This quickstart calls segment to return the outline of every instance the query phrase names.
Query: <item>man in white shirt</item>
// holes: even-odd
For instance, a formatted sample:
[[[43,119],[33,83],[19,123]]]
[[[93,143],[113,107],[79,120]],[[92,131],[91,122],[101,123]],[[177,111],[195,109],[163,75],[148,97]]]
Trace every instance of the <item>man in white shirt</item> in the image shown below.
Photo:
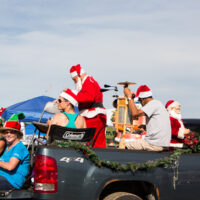
[[[132,98],[132,94],[129,88],[127,87],[124,88],[124,93],[128,100],[128,105],[131,112],[132,118],[132,119],[136,119],[140,116],[146,116],[146,126],[147,132],[144,139],[139,140],[126,143],[126,147],[129,149],[141,150],[156,151],[162,151],[165,147],[169,147],[170,142],[171,138],[171,128],[170,124],[169,115],[167,111],[160,101],[156,100],[153,99],[151,90],[145,85],[141,85],[138,89],[136,93],[136,95],[139,99],[140,103],[142,104],[142,108],[140,109],[137,108]]]

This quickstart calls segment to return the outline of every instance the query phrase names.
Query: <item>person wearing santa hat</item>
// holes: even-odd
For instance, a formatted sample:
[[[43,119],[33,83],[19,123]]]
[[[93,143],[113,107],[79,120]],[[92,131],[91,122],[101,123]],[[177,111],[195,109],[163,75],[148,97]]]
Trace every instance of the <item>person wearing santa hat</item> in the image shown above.
[[[92,147],[105,148],[106,146],[106,138],[105,134],[106,124],[106,110],[103,105],[103,95],[101,91],[100,92],[100,87],[97,81],[92,77],[87,75],[79,63],[78,65],[73,66],[70,68],[70,72],[73,82],[74,80],[76,90],[78,91],[77,96],[78,106],[80,113],[80,115],[84,117],[86,121],[87,128],[90,128],[95,127],[95,134],[93,138],[92,145]]]
[[[0,158],[0,190],[4,190],[19,189],[22,187],[25,181],[29,171],[29,166],[30,156],[28,151],[24,144],[20,141],[23,135],[21,131],[21,126],[19,122],[14,119],[18,117],[15,113],[4,125],[1,129],[0,127],[0,132],[4,135],[7,144],[2,156]],[[25,118],[24,114],[23,115]]]
[[[170,146],[173,147],[183,147],[183,140],[186,134],[190,133],[190,129],[185,128],[184,124],[183,123],[181,114],[180,109],[181,109],[181,105],[178,101],[170,100],[166,103],[166,105],[165,106],[168,112],[170,117],[171,127],[171,133],[172,135],[171,142]]]
[[[130,111],[131,111],[132,119],[136,119],[140,116],[146,116],[146,134],[144,138],[139,140],[126,143],[126,147],[129,149],[141,150],[156,151],[162,151],[165,147],[169,147],[171,138],[171,129],[170,124],[169,115],[164,106],[160,101],[156,100],[152,97],[152,92],[149,87],[145,85],[142,85],[137,89],[136,96],[142,105],[142,108],[140,109],[137,108],[132,97],[131,90],[127,87],[124,88],[124,93],[127,98]]]
[[[50,121],[51,122],[48,122],[49,127],[46,136],[48,141],[49,136],[50,128],[53,124],[70,128],[86,128],[86,123],[84,117],[83,117],[76,113],[74,107],[78,105],[77,98],[76,93],[77,95],[77,91],[69,89],[65,89],[67,90],[62,91],[59,97],[55,102],[57,103],[58,107],[58,108],[61,112],[60,113],[56,113]]]

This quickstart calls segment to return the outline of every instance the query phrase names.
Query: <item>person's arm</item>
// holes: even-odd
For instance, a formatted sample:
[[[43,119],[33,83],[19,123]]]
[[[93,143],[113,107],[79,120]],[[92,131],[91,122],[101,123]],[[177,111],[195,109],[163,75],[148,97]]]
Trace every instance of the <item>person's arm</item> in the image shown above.
[[[128,104],[132,117],[132,119],[136,119],[140,116],[144,116],[146,114],[142,111],[144,110],[138,109],[137,108],[135,104],[133,99],[132,98],[132,94],[129,88],[127,87],[124,88],[124,93],[127,98],[131,98],[132,99],[128,100]]]
[[[48,129],[46,134],[46,138],[48,141],[49,137],[49,134],[51,126],[51,125],[56,124],[54,125],[65,126],[63,125],[68,123],[68,120],[66,116],[62,113],[56,113],[51,120],[48,121]]]
[[[2,153],[4,149],[6,144],[4,140],[0,140],[0,156],[1,154]]]
[[[0,167],[9,171],[11,171],[15,169],[18,164],[20,160],[19,159],[15,157],[11,157],[9,162],[6,162],[0,161]]]
[[[56,117],[57,119],[56,114],[57,115],[56,113],[51,120],[50,118],[47,122],[48,128],[46,135],[46,139],[48,140],[49,139],[49,135],[50,129],[52,124],[56,124],[56,120],[57,122]]]

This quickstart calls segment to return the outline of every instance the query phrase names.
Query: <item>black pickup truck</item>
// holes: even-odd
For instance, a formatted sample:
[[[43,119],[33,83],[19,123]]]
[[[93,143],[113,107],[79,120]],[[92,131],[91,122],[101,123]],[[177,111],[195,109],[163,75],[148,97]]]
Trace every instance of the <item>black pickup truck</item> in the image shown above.
[[[45,145],[37,147],[34,158],[33,176],[34,178],[33,183],[26,189],[11,191],[2,191],[0,199],[10,199],[65,200],[142,200],[196,200],[200,199],[200,153],[182,154],[179,159],[175,159],[170,165],[160,165],[154,168],[148,167],[159,160],[168,160],[173,153],[168,151],[160,152],[153,152],[126,150],[122,150],[114,148],[101,149],[93,148],[94,155],[89,158],[85,151],[78,151],[70,147],[62,147],[54,145]],[[200,132],[200,120],[194,119],[184,120],[186,127],[194,131]],[[128,167],[128,163],[137,163],[131,168],[134,170],[118,170],[118,163]],[[105,161],[112,163],[112,167],[106,167],[100,163]],[[99,160],[94,164],[96,156]],[[141,164],[144,167],[137,167]]]

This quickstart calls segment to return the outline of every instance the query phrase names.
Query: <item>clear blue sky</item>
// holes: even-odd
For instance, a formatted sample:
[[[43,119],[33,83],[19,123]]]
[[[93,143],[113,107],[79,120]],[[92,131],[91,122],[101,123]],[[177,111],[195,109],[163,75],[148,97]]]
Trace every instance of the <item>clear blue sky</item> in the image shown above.
[[[42,95],[51,96],[57,98],[60,92],[65,88],[75,88],[69,74],[69,69],[72,65],[80,63],[88,74],[93,76],[102,87],[105,83],[115,85],[122,81],[131,81],[138,84],[130,87],[133,91],[142,84],[147,84],[152,90],[154,97],[164,104],[170,99],[178,100],[182,105],[182,117],[189,117],[200,118],[200,107],[199,103],[200,95],[199,88],[200,76],[200,28],[199,24],[200,14],[200,0],[100,0],[8,0],[0,0],[0,79],[1,89],[0,106],[6,107],[21,101]],[[113,92],[104,93],[104,103],[107,108],[112,108]],[[120,86],[119,96],[123,94]]]

